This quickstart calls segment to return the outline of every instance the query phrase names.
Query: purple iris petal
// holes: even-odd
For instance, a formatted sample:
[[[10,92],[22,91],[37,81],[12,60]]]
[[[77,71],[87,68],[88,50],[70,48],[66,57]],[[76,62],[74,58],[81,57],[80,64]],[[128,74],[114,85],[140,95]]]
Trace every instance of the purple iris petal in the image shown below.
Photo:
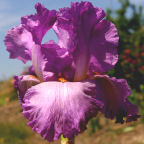
[[[29,75],[33,75],[36,76],[35,71],[33,66],[30,66],[28,69],[28,73]]]
[[[62,28],[57,26],[58,24],[58,23],[57,21],[53,27],[53,29],[57,35],[58,39],[58,44],[61,48],[65,48],[66,49],[70,52],[74,51],[75,47],[76,49],[77,43],[76,38],[77,40],[75,33],[74,35],[73,31],[69,30],[62,29]]]
[[[71,138],[79,133],[84,130],[89,119],[97,114],[98,110],[100,110],[103,105],[102,103],[95,99],[95,84],[94,84],[90,82],[64,82],[66,83],[58,82],[44,82],[35,86],[34,86],[27,91],[25,95],[23,100],[24,102],[22,105],[24,115],[29,121],[28,125],[32,127],[33,130],[39,133],[46,139],[50,141],[57,140],[62,133],[66,138]]]
[[[35,45],[33,48],[32,60],[33,66],[37,75],[40,79],[41,81],[56,80],[56,77],[64,71],[62,70],[64,70],[68,69],[71,65],[72,61],[71,57],[68,52],[64,49],[60,48],[54,41],[49,41],[49,42],[40,46],[39,45]]]
[[[16,58],[24,62],[25,63],[29,60],[31,60],[31,53],[33,44],[34,44],[32,36],[30,32],[24,28],[23,27],[21,24],[20,26],[16,27],[11,30],[9,30],[6,36],[4,41],[6,46],[7,46],[7,50],[10,54],[10,58],[14,59]]]
[[[102,109],[102,113],[104,113],[107,118],[114,119],[116,116],[116,122],[122,123],[124,122],[123,117],[125,117],[127,118],[127,122],[135,120],[140,116],[138,114],[137,116],[138,110],[138,109],[136,105],[130,103],[127,99],[131,92],[126,81],[127,80],[122,79],[110,78],[106,75],[102,76],[97,75],[95,80],[97,91],[96,96],[97,94],[97,99],[103,102],[104,103],[104,107]]]
[[[127,118],[127,122],[135,120],[140,116],[137,114],[138,110],[136,106],[130,103],[127,98],[130,94],[130,90],[125,80],[121,79],[110,78],[106,75],[100,75],[94,76],[94,72],[102,73],[111,69],[116,63],[118,59],[117,50],[116,48],[118,44],[118,35],[114,24],[106,20],[102,19],[106,16],[102,9],[95,7],[89,2],[71,3],[71,8],[66,8],[60,9],[58,13],[54,10],[50,11],[39,3],[35,6],[37,13],[33,15],[22,17],[20,26],[14,28],[7,33],[5,40],[5,44],[10,54],[10,58],[16,58],[25,62],[32,59],[32,66],[29,72],[34,75],[23,75],[15,78],[15,87],[18,88],[18,94],[20,102],[22,106],[24,116],[29,120],[28,125],[32,127],[33,130],[41,134],[46,139],[50,141],[57,140],[62,133],[66,138],[71,138],[84,130],[89,119],[95,116],[99,110],[100,111],[105,114],[106,117],[112,119],[116,118],[116,122],[124,123],[123,117]],[[42,39],[45,34],[52,27],[57,34],[59,41],[57,45],[54,41],[50,41],[44,44],[41,44]],[[93,78],[88,80],[88,74]],[[64,82],[56,82],[58,79]],[[65,82],[67,80],[73,82]]]
[[[54,10],[49,10],[39,3],[38,2],[35,6],[35,7],[37,11],[38,12],[34,15],[32,15],[26,16],[21,18],[21,22],[24,26],[27,29],[32,33],[33,37],[34,40],[36,44],[41,44],[42,39],[45,34],[53,25],[56,20],[56,11]]]
[[[118,46],[118,42],[119,38],[118,35],[117,30],[114,24],[107,20],[104,20],[95,25],[92,36],[93,34],[92,43],[90,44],[91,48],[90,51],[91,55],[90,59],[89,70],[91,72],[97,72],[101,73],[106,72],[111,69],[112,69],[115,64],[116,64],[118,60],[118,56],[116,47]]]
[[[14,77],[15,83],[15,88],[19,89],[18,90],[18,98],[21,104],[22,104],[23,100],[23,98],[27,90],[33,86],[40,83],[40,82],[35,76],[31,75],[24,75],[20,76],[16,76]]]
[[[40,4],[39,3],[35,6],[38,14],[22,17],[21,20],[21,24],[11,30],[9,30],[5,38],[5,45],[7,46],[7,50],[8,50],[10,54],[10,58],[16,59],[14,58],[16,58],[24,62],[25,63],[29,60],[31,60],[32,54],[32,48],[34,44],[41,44],[42,39],[44,35],[53,25],[56,20],[56,11],[54,10],[49,11],[49,10],[45,8]]]
[[[118,59],[117,51],[116,49],[118,42],[118,36],[117,31],[115,27],[111,22],[105,20],[101,20],[104,18],[105,14],[103,10],[102,9],[93,7],[91,3],[87,2],[83,2],[79,3],[76,2],[71,4],[71,8],[68,8],[60,9],[60,12],[58,13],[57,24],[53,27],[56,32],[58,36],[60,45],[64,46],[70,53],[71,51],[74,58],[74,59],[76,67],[76,80],[81,80],[85,78],[86,73],[89,69],[90,72],[96,71],[101,73],[110,70],[116,63]],[[63,39],[65,38],[61,37],[62,34],[67,36],[68,39]],[[71,42],[69,38],[69,37],[71,37]]]

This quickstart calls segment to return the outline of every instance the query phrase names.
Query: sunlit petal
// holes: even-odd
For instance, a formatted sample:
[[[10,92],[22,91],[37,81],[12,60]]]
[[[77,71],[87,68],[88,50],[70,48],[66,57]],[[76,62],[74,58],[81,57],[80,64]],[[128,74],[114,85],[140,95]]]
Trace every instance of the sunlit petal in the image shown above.
[[[35,7],[37,11],[38,12],[34,15],[25,16],[21,18],[21,22],[24,26],[25,27],[32,33],[33,37],[34,40],[36,44],[40,44],[42,40],[42,39],[45,34],[53,25],[56,20],[56,11],[54,10],[49,10],[42,5],[43,4],[37,3],[35,6]]]
[[[28,125],[32,127],[33,130],[39,133],[46,139],[50,141],[57,140],[62,133],[66,138],[71,138],[76,135],[80,132],[84,130],[89,119],[92,117],[96,116],[98,110],[102,107],[102,103],[95,99],[95,84],[88,82],[63,82],[65,83],[59,82],[46,82],[39,84],[29,89],[26,93],[24,97],[24,102],[22,106],[23,108],[23,113],[24,115],[29,121]]]
[[[34,43],[31,33],[21,25],[19,26],[14,28],[8,31],[7,35],[6,36],[4,41],[7,48],[7,50],[10,54],[10,58],[14,59],[18,59],[24,62],[25,64],[28,60],[32,60],[31,59],[32,48]]]
[[[56,80],[56,77],[63,72],[67,71],[67,69],[71,67],[72,60],[71,57],[67,51],[67,50],[60,48],[57,44],[52,41],[49,41],[49,42],[40,46],[39,45],[35,45],[33,48],[32,56],[32,60],[33,66],[37,75],[41,81]]]
[[[75,81],[77,81],[85,79],[86,77],[87,72],[93,73],[94,71],[102,73],[107,71],[111,69],[116,63],[118,59],[117,50],[118,40],[118,36],[117,31],[115,27],[111,22],[104,20],[105,14],[103,10],[99,8],[95,7],[89,2],[79,2],[81,3],[76,2],[71,4],[71,8],[66,8],[60,9],[60,11],[58,14],[57,22],[54,26],[54,29],[58,35],[59,41],[60,46],[64,47],[71,53],[72,53],[74,60],[76,72],[75,73]]]

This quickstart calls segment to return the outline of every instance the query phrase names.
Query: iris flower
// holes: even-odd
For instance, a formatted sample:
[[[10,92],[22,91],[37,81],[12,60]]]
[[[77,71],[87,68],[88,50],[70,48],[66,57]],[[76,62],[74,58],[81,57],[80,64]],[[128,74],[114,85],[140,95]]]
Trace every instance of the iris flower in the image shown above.
[[[104,18],[106,13],[100,8],[95,7],[89,2],[71,3],[71,7],[62,8],[58,11],[54,10],[49,10],[39,3],[35,4],[36,14],[25,16],[21,18],[21,24],[13,29],[9,30],[5,38],[5,43],[7,50],[10,54],[10,58],[14,59],[18,59],[25,63],[28,61],[32,61],[32,66],[28,74],[15,77],[15,85],[18,89],[18,95],[24,115],[28,120],[28,126],[32,127],[32,130],[37,132],[44,138],[49,141],[57,140],[62,135],[70,139],[79,133],[85,130],[89,119],[96,116],[99,111],[104,114],[106,118],[112,119],[116,119],[116,122],[123,123],[125,118],[127,122],[135,120],[139,117],[137,114],[138,110],[136,106],[130,103],[127,99],[131,92],[125,79],[117,79],[114,77],[111,78],[104,73],[112,69],[118,60],[117,48],[119,39],[117,30],[114,24]],[[51,29],[54,30],[58,38],[58,43],[56,43],[52,40],[42,44],[42,40],[47,31]]]

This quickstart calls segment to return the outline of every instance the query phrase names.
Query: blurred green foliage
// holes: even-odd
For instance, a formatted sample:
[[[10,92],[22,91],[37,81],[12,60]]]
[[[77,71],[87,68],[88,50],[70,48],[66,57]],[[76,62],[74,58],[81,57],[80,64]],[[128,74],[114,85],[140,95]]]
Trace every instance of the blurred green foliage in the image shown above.
[[[15,88],[14,87],[13,81],[14,83],[13,78],[10,79],[5,81],[1,81],[0,84],[0,106],[2,106],[8,103],[9,102],[16,100],[17,100],[17,93]]]
[[[0,123],[0,144],[28,144],[30,143],[26,140],[33,135],[33,132],[27,127],[22,123],[10,123],[6,122],[8,123]]]
[[[129,0],[119,0],[119,1],[121,5],[120,9],[113,11],[109,9],[107,11],[107,18],[115,24],[118,30],[119,36],[120,37],[119,42],[118,52],[119,54],[119,60],[114,69],[108,73],[112,76],[116,76],[118,78],[126,78],[131,87],[136,90],[139,91],[140,84],[144,84],[144,19],[143,15],[142,8],[141,6],[137,7],[133,4],[130,3]]]
[[[89,127],[89,134],[91,134],[97,131],[102,128],[102,127],[99,121],[100,121],[99,117],[91,119]]]
[[[132,90],[132,93],[130,97],[129,98],[130,101],[138,106],[140,114],[141,114],[141,119],[144,124],[144,85],[140,85],[140,92],[136,92],[136,90]]]

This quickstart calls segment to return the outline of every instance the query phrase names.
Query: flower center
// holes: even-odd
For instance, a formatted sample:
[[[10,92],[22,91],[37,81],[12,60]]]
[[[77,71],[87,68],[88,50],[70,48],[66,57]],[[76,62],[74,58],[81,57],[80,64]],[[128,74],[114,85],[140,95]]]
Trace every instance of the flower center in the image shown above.
[[[61,77],[59,78],[58,79],[59,82],[63,82],[63,83],[68,81],[64,78]]]

